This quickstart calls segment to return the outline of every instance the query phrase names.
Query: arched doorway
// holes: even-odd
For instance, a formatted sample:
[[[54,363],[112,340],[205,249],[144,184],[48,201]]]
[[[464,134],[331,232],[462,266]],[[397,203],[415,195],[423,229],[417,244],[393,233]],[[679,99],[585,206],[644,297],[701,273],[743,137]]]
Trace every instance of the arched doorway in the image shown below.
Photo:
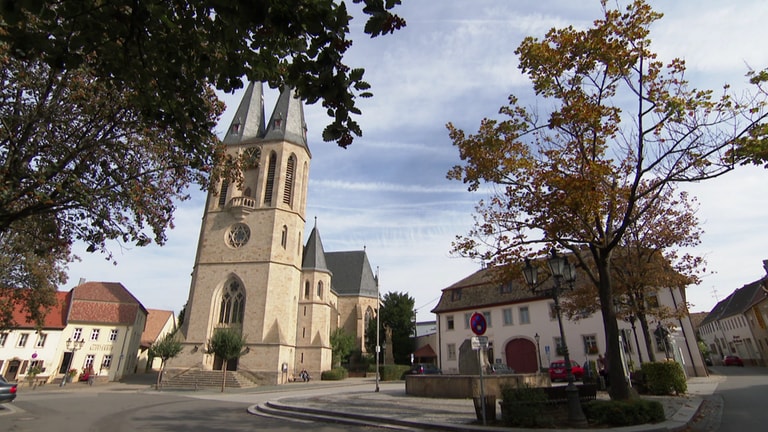
[[[539,368],[535,343],[525,338],[516,338],[508,342],[505,347],[505,352],[507,365],[517,373],[536,373]]]

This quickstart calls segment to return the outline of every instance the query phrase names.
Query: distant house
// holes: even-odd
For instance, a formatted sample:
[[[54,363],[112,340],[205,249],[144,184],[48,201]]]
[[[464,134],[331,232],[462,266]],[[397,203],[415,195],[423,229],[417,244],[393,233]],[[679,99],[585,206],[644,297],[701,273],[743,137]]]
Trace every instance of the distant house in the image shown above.
[[[40,369],[39,377],[46,381],[55,375],[58,360],[61,356],[60,347],[62,343],[62,333],[66,325],[66,316],[69,306],[70,292],[56,292],[57,303],[47,313],[42,327],[38,329],[35,323],[27,320],[27,314],[22,310],[22,306],[17,304],[13,312],[13,320],[19,325],[14,328],[0,333],[0,374],[10,381],[23,380],[31,368],[36,367]]]
[[[58,305],[47,314],[45,326],[38,331],[28,322],[19,308],[14,313],[19,326],[7,332],[0,333],[0,372],[14,379],[23,380],[31,367],[37,365],[44,371],[40,375],[48,381],[61,381],[71,369],[76,377],[91,368],[100,379],[115,381],[126,375],[135,373],[141,337],[146,325],[147,310],[122,284],[113,282],[84,282],[67,292],[57,292]]]
[[[702,322],[699,328],[699,336],[709,348],[713,362],[720,363],[725,355],[738,355],[748,364],[764,366],[768,364],[768,331],[766,323],[768,322],[768,277],[764,277],[733,291],[728,297],[717,303]]]
[[[554,360],[562,359],[562,344],[553,299],[545,295],[531,293],[530,289],[519,282],[498,283],[491,268],[484,268],[444,289],[437,306],[431,311],[437,315],[437,356],[443,373],[460,373],[459,360],[473,333],[470,327],[470,317],[476,312],[483,315],[487,324],[485,335],[488,339],[487,362],[506,364],[519,373],[533,373],[548,366]],[[686,315],[683,319],[665,320],[664,327],[671,330],[670,344],[655,336],[651,344],[657,359],[668,356],[678,361],[689,376],[706,376],[707,372],[700,354],[691,322]],[[580,363],[595,359],[606,350],[605,332],[602,321],[602,315],[599,311],[589,316],[584,316],[577,320],[569,320],[563,316],[565,338],[571,359]],[[623,321],[618,321],[627,368],[639,368],[641,361],[650,361],[641,330]],[[649,303],[671,306],[686,304],[682,290],[660,289]],[[659,323],[652,323],[652,331]]]
[[[173,311],[152,309],[148,309],[147,322],[141,337],[140,349],[138,354],[137,369],[139,373],[144,372],[159,371],[161,364],[161,359],[157,358],[149,359],[148,351],[152,344],[163,339],[168,334],[176,331],[177,325],[175,316]]]

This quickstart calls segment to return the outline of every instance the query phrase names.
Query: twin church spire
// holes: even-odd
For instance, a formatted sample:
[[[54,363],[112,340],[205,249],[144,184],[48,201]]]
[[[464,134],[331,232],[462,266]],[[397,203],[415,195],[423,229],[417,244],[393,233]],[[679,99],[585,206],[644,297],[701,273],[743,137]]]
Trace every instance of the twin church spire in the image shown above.
[[[307,148],[306,125],[303,109],[303,103],[296,95],[294,89],[286,88],[281,91],[269,121],[265,123],[265,118],[263,84],[251,82],[248,86],[232,121],[225,135],[223,142],[227,145],[234,145],[258,140],[265,141],[286,141]]]

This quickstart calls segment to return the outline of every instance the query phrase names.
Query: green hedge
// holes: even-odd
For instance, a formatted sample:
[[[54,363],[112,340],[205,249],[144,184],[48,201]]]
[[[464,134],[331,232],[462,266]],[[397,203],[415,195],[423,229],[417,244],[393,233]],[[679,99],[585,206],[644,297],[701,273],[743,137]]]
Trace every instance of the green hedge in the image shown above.
[[[599,400],[591,401],[583,405],[583,410],[590,424],[603,425],[613,427],[627,426],[660,422],[665,420],[664,408],[659,401],[652,401],[640,399],[625,401]]]
[[[409,370],[410,370],[410,366],[406,365],[380,365],[380,377],[382,381],[392,381],[399,380],[403,379],[403,375]]]
[[[505,425],[513,427],[534,427],[551,426],[543,414],[548,398],[545,392],[542,388],[536,388],[525,385],[524,387],[503,387],[501,390],[501,408],[502,420]]]
[[[637,376],[641,388],[651,395],[667,395],[673,393],[679,395],[687,392],[687,384],[685,374],[680,364],[675,362],[670,361],[668,362],[663,362],[643,363],[640,372]]]
[[[340,367],[331,370],[323,371],[321,374],[321,380],[325,380],[329,381],[334,380],[343,380],[348,377],[348,373],[347,369]]]

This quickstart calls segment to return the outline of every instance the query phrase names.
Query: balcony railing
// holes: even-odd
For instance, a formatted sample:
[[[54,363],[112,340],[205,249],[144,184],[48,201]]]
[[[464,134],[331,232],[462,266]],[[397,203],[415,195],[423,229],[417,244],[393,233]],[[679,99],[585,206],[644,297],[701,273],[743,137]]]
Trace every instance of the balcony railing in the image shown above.
[[[229,202],[228,207],[230,211],[237,219],[242,220],[245,216],[251,212],[256,209],[256,200],[253,198],[245,196],[238,196],[236,197],[232,197]]]

